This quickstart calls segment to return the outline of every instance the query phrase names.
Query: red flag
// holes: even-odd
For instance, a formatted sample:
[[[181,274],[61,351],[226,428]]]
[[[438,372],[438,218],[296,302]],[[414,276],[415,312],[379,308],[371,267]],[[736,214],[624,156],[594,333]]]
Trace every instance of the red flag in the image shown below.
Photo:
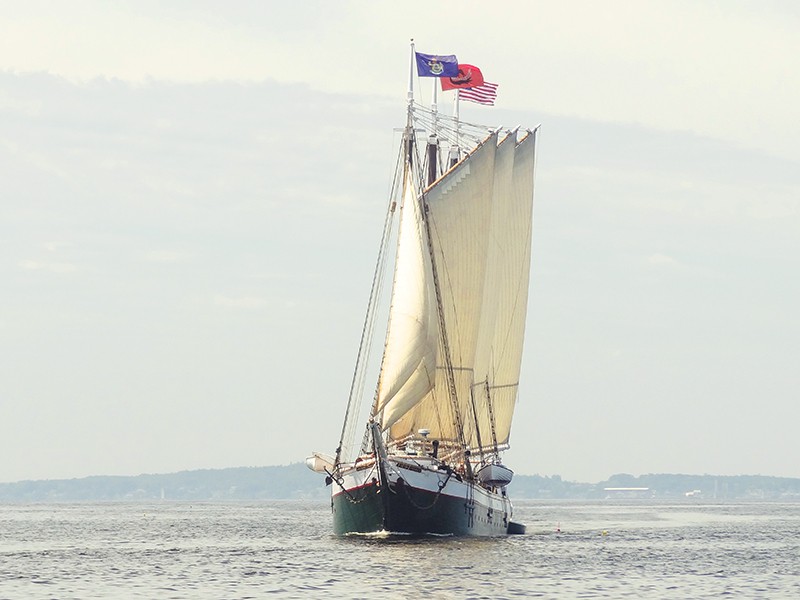
[[[472,65],[466,64],[458,64],[458,71],[457,75],[450,77],[441,77],[441,86],[443,91],[455,89],[463,89],[483,85],[484,79],[480,69]]]

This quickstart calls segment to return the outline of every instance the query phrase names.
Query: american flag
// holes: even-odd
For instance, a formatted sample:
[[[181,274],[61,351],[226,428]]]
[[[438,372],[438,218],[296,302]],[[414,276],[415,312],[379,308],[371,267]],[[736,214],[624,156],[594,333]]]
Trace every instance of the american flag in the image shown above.
[[[458,90],[459,98],[465,100],[481,104],[493,106],[497,95],[498,84],[484,82],[484,84],[476,87],[461,89]]]

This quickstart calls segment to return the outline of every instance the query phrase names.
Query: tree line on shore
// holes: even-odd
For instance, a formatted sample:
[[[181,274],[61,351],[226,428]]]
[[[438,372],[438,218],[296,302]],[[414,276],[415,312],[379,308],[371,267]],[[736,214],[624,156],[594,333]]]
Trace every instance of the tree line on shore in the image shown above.
[[[134,476],[95,476],[76,479],[26,481],[0,484],[0,502],[52,502],[185,500],[198,501],[287,500],[297,499],[326,500],[330,494],[323,477],[310,471],[301,463],[283,466],[247,467],[185,471],[168,474],[146,474]],[[605,481],[597,483],[585,483],[563,480],[560,476],[516,475],[509,487],[509,494],[514,500],[537,499],[637,499],[641,498],[707,500],[775,500],[800,501],[800,479],[753,475],[726,476],[673,474],[650,474],[642,475],[616,474]]]

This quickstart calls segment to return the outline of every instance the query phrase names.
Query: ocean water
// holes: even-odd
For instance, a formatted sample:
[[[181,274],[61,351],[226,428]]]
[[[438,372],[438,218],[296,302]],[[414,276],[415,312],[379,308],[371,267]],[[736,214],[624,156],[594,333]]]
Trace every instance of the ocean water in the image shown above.
[[[395,598],[800,598],[800,503],[744,503],[704,504],[688,501],[668,504],[649,501],[567,502],[516,502],[515,519],[527,523],[529,534],[497,539],[332,537],[328,503],[304,501],[237,503],[105,503],[0,505],[0,599],[111,599],[371,598],[391,595]]]

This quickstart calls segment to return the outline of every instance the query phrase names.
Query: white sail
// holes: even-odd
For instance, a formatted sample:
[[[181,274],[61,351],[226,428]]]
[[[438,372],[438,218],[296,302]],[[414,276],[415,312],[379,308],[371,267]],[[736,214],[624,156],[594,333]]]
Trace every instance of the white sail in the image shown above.
[[[507,444],[517,396],[527,305],[532,224],[533,174],[535,133],[527,136],[517,145],[515,133],[497,145],[494,136],[427,192],[429,224],[443,307],[444,320],[465,443],[473,448]],[[405,415],[395,410],[391,419],[383,418],[383,428],[391,426],[391,437],[398,440],[424,427],[435,438],[455,440],[459,438],[448,386],[441,347],[436,360],[437,377],[426,395],[405,403]]]
[[[385,349],[378,389],[377,412],[382,412],[382,428],[389,427],[427,394],[434,386],[438,343],[438,324],[429,257],[418,203],[410,173],[405,179],[395,270],[395,277]]]
[[[479,404],[485,422],[481,424],[484,445],[495,440],[487,440],[491,425],[490,415],[494,416],[494,429],[497,443],[502,445],[508,442],[517,395],[527,308],[532,230],[533,178],[536,132],[531,132],[514,148],[514,140],[508,140],[499,147],[496,173],[487,274],[487,285],[481,324],[481,331],[474,392],[481,400]],[[486,381],[489,389],[487,399]]]
[[[474,430],[470,394],[483,296],[491,205],[497,137],[494,133],[468,157],[438,181],[425,194],[431,241],[437,273],[446,331],[462,423],[467,443],[474,446]],[[436,386],[391,427],[391,438],[399,439],[422,428],[428,429],[433,438],[456,440],[460,437],[449,394],[444,360],[438,360]]]
[[[472,392],[476,409],[477,425],[481,434],[481,445],[485,447],[494,444],[492,430],[496,423],[492,421],[494,405],[489,406],[486,390],[486,381],[494,381],[494,360],[498,357],[497,345],[498,337],[504,338],[506,327],[501,334],[497,327],[502,328],[508,288],[513,285],[505,268],[509,252],[509,247],[514,245],[513,238],[506,229],[509,209],[513,204],[513,172],[516,142],[516,132],[511,132],[500,142],[496,153],[492,200],[491,218],[486,224],[489,234],[486,275],[476,354]]]

